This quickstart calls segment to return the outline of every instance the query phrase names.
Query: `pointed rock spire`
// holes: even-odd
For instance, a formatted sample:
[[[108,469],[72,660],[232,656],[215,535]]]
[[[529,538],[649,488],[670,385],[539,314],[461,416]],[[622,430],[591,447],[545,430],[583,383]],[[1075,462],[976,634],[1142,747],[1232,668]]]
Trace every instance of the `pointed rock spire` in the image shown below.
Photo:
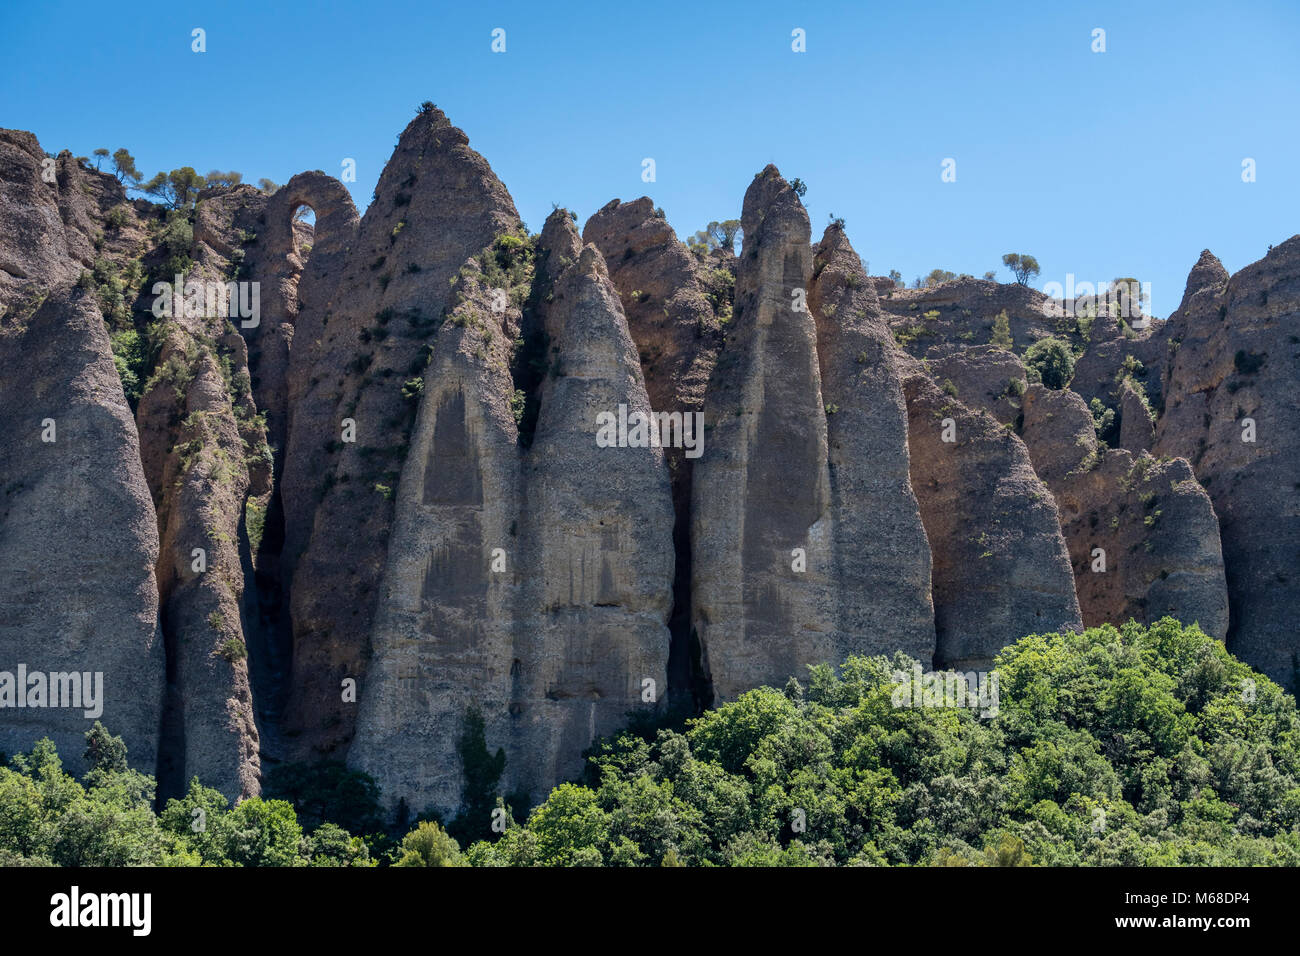
[[[0,466],[0,656],[7,671],[24,664],[29,673],[76,672],[99,682],[80,693],[94,692],[103,712],[95,716],[127,743],[132,767],[154,774],[165,671],[155,571],[159,545],[151,498],[142,471],[136,428],[115,368],[108,333],[93,294],[75,288],[52,292],[23,324],[0,323],[0,367],[11,373],[0,376],[0,434],[6,436]],[[0,723],[0,751],[17,754],[45,735],[55,742],[65,768],[76,774],[87,769],[84,759],[88,707],[7,708]]]
[[[930,595],[930,551],[909,475],[906,409],[898,366],[899,354],[878,303],[876,292],[842,228],[829,226],[817,248],[809,301],[817,326],[817,350],[827,431],[830,490],[832,627],[827,659],[838,663],[850,654],[891,653],[898,649],[929,665],[935,646],[934,611]]]
[[[291,420],[281,489],[285,516],[284,566],[290,576],[293,664],[285,713],[286,741],[296,757],[346,752],[357,710],[340,699],[340,682],[364,677],[371,625],[380,596],[393,509],[416,408],[403,384],[421,375],[431,337],[443,323],[461,267],[505,235],[516,237],[521,223],[509,195],[486,162],[439,110],[423,110],[403,131],[326,299],[305,289],[304,309],[296,319],[289,374]]]
[[[1200,299],[1217,296],[1226,284],[1229,276],[1219,259],[1210,250],[1206,249],[1201,252],[1198,260],[1189,273],[1181,303],[1177,311],[1183,314]]]
[[[831,500],[826,423],[816,345],[817,328],[806,299],[812,270],[808,217],[796,194],[772,165],[755,177],[744,198],[742,221],[744,241],[736,283],[735,313],[711,380],[705,406],[705,450],[695,469],[692,522],[694,628],[718,699],[728,700],[753,687],[803,674],[805,665],[828,660],[831,648],[823,639],[833,628],[829,592],[833,549],[829,524]]]

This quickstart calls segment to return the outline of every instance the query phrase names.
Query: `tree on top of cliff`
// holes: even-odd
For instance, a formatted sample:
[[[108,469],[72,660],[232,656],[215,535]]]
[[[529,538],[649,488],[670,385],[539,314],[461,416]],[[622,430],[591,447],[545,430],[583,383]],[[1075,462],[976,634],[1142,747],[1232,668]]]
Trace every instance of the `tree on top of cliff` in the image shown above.
[[[915,281],[914,287],[918,289],[922,288],[929,289],[958,277],[952,271],[935,268],[923,278],[918,277]]]
[[[135,187],[148,194],[158,197],[171,209],[185,208],[193,204],[199,192],[205,184],[204,178],[191,167],[185,166],[166,173],[160,172],[141,186]]]
[[[134,158],[126,148],[120,148],[112,153],[112,161],[117,179],[120,183],[129,180],[133,183],[139,183],[143,175],[137,170]]]
[[[734,246],[737,239],[741,234],[741,222],[737,219],[729,219],[721,222],[715,221],[709,223],[706,230],[717,246],[734,251]]]
[[[243,178],[241,173],[237,171],[224,172],[217,170],[212,170],[204,178],[204,185],[209,186],[221,186],[232,187],[241,183]]]
[[[1027,254],[1010,253],[1002,255],[1002,263],[1014,273],[1017,283],[1023,286],[1028,286],[1030,279],[1040,273],[1040,268],[1036,258]]]

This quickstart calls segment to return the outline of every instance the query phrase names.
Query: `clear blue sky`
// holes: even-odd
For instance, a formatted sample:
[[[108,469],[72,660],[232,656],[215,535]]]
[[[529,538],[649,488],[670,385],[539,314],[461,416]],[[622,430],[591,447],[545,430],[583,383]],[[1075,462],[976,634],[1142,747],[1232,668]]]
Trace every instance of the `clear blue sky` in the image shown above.
[[[295,12],[281,2],[6,3],[0,9],[0,125],[33,130],[48,151],[129,147],[146,175],[183,164],[284,181],[299,170],[319,168],[338,176],[343,157],[358,161],[353,195],[363,209],[398,134],[424,99],[435,101],[489,161],[534,231],[555,202],[576,210],[581,221],[612,198],[653,197],[683,237],[712,219],[735,218],[752,175],[770,161],[805,183],[816,240],[831,213],[846,218],[849,235],[874,274],[898,268],[909,281],[935,267],[981,275],[1009,251],[1032,252],[1043,266],[1038,285],[1073,274],[1089,281],[1130,274],[1152,282],[1155,315],[1176,307],[1187,272],[1206,246],[1234,272],[1300,229],[1300,8],[1296,0],[1229,3],[828,3],[554,3],[314,2]],[[206,29],[207,53],[190,52],[194,27]],[[506,29],[506,53],[491,53],[491,30]],[[657,182],[641,182],[642,158],[656,159]],[[806,30],[807,53],[791,52],[791,30]],[[957,182],[941,183],[941,162],[956,159]],[[1096,27],[1106,29],[1107,53],[1090,51]],[[1257,182],[1240,181],[1245,157],[1257,162]]]

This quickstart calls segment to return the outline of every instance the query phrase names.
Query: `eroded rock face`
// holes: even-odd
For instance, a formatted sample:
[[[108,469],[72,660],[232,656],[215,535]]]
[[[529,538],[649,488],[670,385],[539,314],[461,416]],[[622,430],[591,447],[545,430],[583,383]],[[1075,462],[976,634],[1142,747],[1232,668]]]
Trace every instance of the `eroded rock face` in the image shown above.
[[[829,576],[833,629],[821,644],[829,662],[839,662],[850,654],[891,653],[897,649],[928,663],[934,650],[934,611],[930,596],[930,551],[910,480],[906,412],[896,349],[874,291],[842,228],[829,226],[817,248],[809,300],[816,322],[818,359],[827,430],[832,560]]]
[[[247,527],[248,508],[264,509],[273,479],[265,425],[253,398],[246,342],[229,317],[229,307],[223,298],[209,303],[205,293],[202,308],[182,295],[165,307],[149,300],[162,314],[163,344],[157,368],[146,384],[137,409],[141,458],[154,502],[161,545],[157,568],[160,619],[168,663],[158,773],[160,794],[165,798],[183,793],[194,776],[234,800],[261,792],[261,736],[254,704],[249,665],[256,621],[250,610],[249,582],[253,549]],[[265,200],[256,190],[240,187],[205,194],[196,211],[195,261],[183,282],[222,290],[233,271],[231,257],[239,245],[237,234],[256,221]]]
[[[698,410],[703,406],[706,388],[720,342],[720,326],[702,290],[697,274],[700,267],[647,196],[629,203],[613,200],[590,218],[583,230],[583,242],[596,244],[607,264],[639,351],[650,397],[655,410]]]
[[[83,170],[66,151],[54,159],[47,158],[35,136],[27,131],[0,129],[0,220],[6,225],[0,240],[0,306],[29,315],[36,308],[40,295],[57,286],[74,283],[83,268],[90,266],[94,255],[89,234],[93,232]],[[47,169],[54,179],[48,181]]]
[[[896,339],[909,354],[920,359],[932,348],[954,349],[991,344],[997,317],[1003,312],[1007,313],[1009,331],[1018,355],[1040,338],[1063,333],[1073,322],[1066,322],[1053,312],[1053,302],[1041,292],[1018,284],[1003,285],[993,281],[964,276],[927,289],[890,288],[887,280],[880,301]]]
[[[194,378],[185,392],[183,425],[175,433],[179,446],[165,460],[159,516],[162,544],[158,572],[163,628],[167,641],[169,664],[169,704],[163,727],[173,744],[158,769],[161,782],[171,790],[182,789],[194,775],[233,799],[260,793],[260,753],[247,667],[247,637],[242,617],[244,581],[240,552],[240,528],[250,481],[242,463],[242,440],[215,357],[200,351],[193,360]],[[196,567],[196,548],[203,554]]]
[[[513,387],[505,362],[508,338],[484,323],[467,319],[489,301],[476,262],[463,282],[465,299],[438,333],[397,494],[393,532],[371,644],[372,659],[360,698],[356,737],[350,752],[350,764],[373,775],[389,803],[405,798],[412,807],[436,806],[451,812],[459,805],[463,783],[461,762],[456,751],[467,707],[477,707],[484,719],[486,740],[493,751],[509,739],[512,727],[509,708],[516,661],[514,625],[528,568],[518,559],[521,503],[516,424],[509,405]]]
[[[1231,651],[1279,681],[1293,687],[1300,647],[1294,633],[1296,568],[1300,555],[1300,420],[1296,406],[1296,383],[1300,360],[1296,316],[1300,309],[1300,237],[1292,237],[1228,279],[1222,265],[1206,250],[1191,272],[1181,306],[1167,323],[1174,351],[1164,379],[1165,409],[1156,426],[1155,454],[1187,456],[1212,500],[1219,520],[1230,610],[1227,644]]]
[[[1289,631],[1300,542],[1295,390],[1300,236],[1233,277],[1206,251],[1173,318],[1134,333],[1111,315],[1071,317],[1037,291],[964,277],[924,291],[869,277],[839,226],[811,247],[807,212],[773,166],[756,176],[743,202],[744,251],[690,252],[648,198],[605,205],[579,233],[562,209],[529,239],[504,187],[441,112],[427,110],[405,130],[363,222],[341,182],[304,172],[271,197],[246,186],[205,188],[192,214],[193,242],[181,250],[185,211],[166,213],[64,153],[48,158],[30,133],[0,132],[0,424],[9,440],[0,478],[0,670],[104,672],[104,722],[168,796],[194,776],[234,798],[258,793],[264,761],[341,758],[376,777],[389,808],[463,810],[461,735],[477,711],[488,749],[507,758],[496,790],[537,797],[580,771],[582,750],[634,714],[707,705],[855,653],[905,652],[942,667],[985,668],[1000,648],[1030,632],[1172,614],[1226,640],[1243,659],[1290,683],[1300,646]],[[175,314],[159,327],[161,354],[118,375],[109,335],[149,330],[152,274],[171,259],[194,259],[186,279],[260,282],[260,323],[244,328],[219,314]],[[602,414],[618,420],[654,412],[706,414],[702,459],[675,448],[597,443]],[[0,750],[21,750],[48,734],[77,771],[90,721],[78,709],[3,710]],[[1030,387],[1018,354],[1045,335],[1061,336],[1080,353],[1070,391]],[[1115,411],[1111,451],[1098,441],[1090,400]],[[1007,312],[1011,351],[990,344],[1000,312]],[[300,204],[317,212],[314,230],[291,219]]]
[[[613,200],[589,219],[584,229],[584,241],[596,244],[605,259],[637,347],[649,397],[654,411],[695,415],[702,412],[707,384],[723,340],[722,319],[730,317],[731,297],[725,289],[734,290],[734,253],[722,247],[703,257],[689,253],[648,197],[625,203]],[[698,665],[698,641],[692,636],[691,603],[692,556],[690,542],[691,508],[695,458],[678,446],[664,449],[672,481],[675,518],[673,540],[675,552],[674,611],[669,625],[674,639],[670,660],[670,690],[686,707],[699,708],[712,696]]]
[[[705,412],[705,449],[696,465],[692,523],[694,625],[717,699],[730,700],[762,682],[781,682],[828,657],[833,612],[829,599],[832,547],[827,439],[813,316],[804,303],[812,271],[808,217],[797,196],[772,165],[757,175],[746,193],[742,213],[744,245],[737,273],[735,313],[710,383]]]
[[[329,298],[357,232],[359,218],[348,191],[338,180],[317,171],[297,174],[265,202],[264,227],[246,261],[248,273],[258,279],[262,287],[262,312],[260,326],[248,336],[258,360],[254,394],[260,408],[267,410],[271,444],[284,449],[289,411],[288,388],[289,355],[302,295],[319,309]],[[294,228],[294,215],[300,206],[308,206],[316,215],[309,253]]]
[[[1148,405],[1138,388],[1131,379],[1125,379],[1119,388],[1119,398],[1121,418],[1120,445],[1136,455],[1149,451],[1154,440],[1154,425]]]
[[[934,664],[964,670],[986,668],[1005,645],[1027,635],[1078,626],[1080,617],[1070,562],[1053,497],[1034,471],[1026,448],[1012,432],[984,412],[974,412],[938,388],[926,373],[917,370],[903,379],[908,410],[911,477],[933,556],[932,578],[937,642]]]
[[[393,509],[392,501],[409,448],[415,406],[403,396],[404,383],[423,371],[429,337],[442,323],[455,276],[467,259],[489,246],[499,234],[517,232],[520,222],[511,199],[484,159],[468,147],[468,138],[437,110],[421,114],[405,129],[376,189],[376,196],[337,270],[315,279],[315,248],[298,295],[304,305],[296,320],[288,383],[291,423],[281,492],[285,515],[285,562],[289,576],[293,627],[293,662],[285,713],[286,743],[292,756],[313,757],[344,752],[352,733],[357,708],[342,700],[342,681],[350,678],[363,685],[371,625],[380,597]],[[344,441],[345,419],[355,423],[354,441]],[[325,283],[333,284],[327,297],[319,292]]]
[[[1004,425],[1015,423],[1021,414],[1021,397],[1028,383],[1024,367],[1015,353],[993,346],[978,346],[973,348],[928,355],[927,362],[931,375],[942,387],[951,391],[968,407],[987,412]]]
[[[1216,516],[1208,496],[1197,483],[1186,460],[1159,461],[1144,453],[1136,457],[1126,449],[1106,450],[1098,445],[1092,416],[1077,393],[1031,385],[1024,397],[1023,437],[1038,472],[1055,497],[1071,559],[1084,626],[1135,620],[1149,624],[1169,614],[1187,623],[1197,622],[1206,633],[1222,639],[1227,627],[1227,598]]]
[[[489,749],[506,751],[504,789],[536,796],[581,771],[581,754],[595,736],[618,729],[629,711],[654,709],[666,685],[673,559],[671,490],[661,448],[597,446],[597,415],[651,410],[634,344],[602,258],[594,245],[582,246],[566,212],[552,215],[539,241],[539,282],[553,295],[542,316],[556,372],[542,383],[536,432],[529,448],[520,445],[506,360],[521,317],[516,310],[491,312],[492,293],[475,261],[462,273],[461,300],[439,333],[398,497],[385,593],[375,630],[373,663],[350,762],[379,779],[389,801],[456,811],[464,782],[456,747],[468,710],[480,711]]]
[[[596,438],[599,414],[652,413],[637,353],[602,256],[594,245],[586,245],[555,283],[555,300],[545,316],[549,339],[563,371],[543,382],[537,431],[526,461],[522,553],[530,568],[527,608],[515,633],[521,697],[514,695],[516,787],[540,795],[539,783],[547,787],[581,772],[581,754],[594,737],[622,726],[629,711],[653,711],[666,690],[674,557],[672,538],[674,516],[668,472],[661,447],[599,447]]]
[[[1077,361],[1070,388],[1088,403],[1097,400],[1106,408],[1113,409],[1122,422],[1126,407],[1125,402],[1137,399],[1139,390],[1145,395],[1149,406],[1157,409],[1162,402],[1161,375],[1169,354],[1169,331],[1167,322],[1154,322],[1140,334],[1133,337],[1118,333],[1106,339],[1097,327],[1101,319],[1094,324],[1093,338]],[[1151,420],[1144,409],[1142,417],[1131,417],[1129,439],[1140,447],[1143,436],[1142,419]],[[1123,444],[1136,453],[1144,449]]]
[[[158,599],[153,570],[159,547],[150,498],[141,467],[136,429],[112,360],[108,335],[96,304],[88,292],[53,290],[27,320],[0,319],[0,427],[7,440],[0,462],[0,671],[14,672],[24,663],[29,673],[70,672],[102,674],[102,713],[87,715],[85,707],[4,708],[0,726],[0,749],[10,754],[30,748],[39,737],[50,736],[69,771],[83,772],[84,735],[97,718],[126,741],[132,766],[151,774],[155,767],[164,676],[163,641],[158,629]]]

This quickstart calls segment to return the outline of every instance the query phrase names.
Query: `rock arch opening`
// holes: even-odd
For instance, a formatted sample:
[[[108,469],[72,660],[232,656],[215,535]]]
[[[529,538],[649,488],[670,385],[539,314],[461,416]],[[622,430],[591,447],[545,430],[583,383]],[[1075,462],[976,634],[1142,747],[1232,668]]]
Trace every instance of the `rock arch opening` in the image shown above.
[[[286,548],[292,504],[283,498],[282,485],[291,424],[290,355],[299,324],[320,321],[340,259],[353,241],[359,222],[355,206],[344,184],[320,171],[313,171],[297,174],[268,200],[261,246],[262,322],[250,338],[250,357],[257,356],[252,371],[257,407],[267,415],[267,439],[273,455],[272,486],[264,511],[247,516],[257,528],[248,538],[247,598],[246,615],[250,622],[249,647],[250,675],[258,702],[263,754],[275,761],[286,751],[280,729],[292,671],[293,626],[289,599],[294,557]]]
[[[305,201],[295,206],[291,214],[290,233],[293,246],[293,252],[299,263],[298,268],[300,272],[305,271],[310,255],[315,243],[315,233],[317,217],[314,208]]]

